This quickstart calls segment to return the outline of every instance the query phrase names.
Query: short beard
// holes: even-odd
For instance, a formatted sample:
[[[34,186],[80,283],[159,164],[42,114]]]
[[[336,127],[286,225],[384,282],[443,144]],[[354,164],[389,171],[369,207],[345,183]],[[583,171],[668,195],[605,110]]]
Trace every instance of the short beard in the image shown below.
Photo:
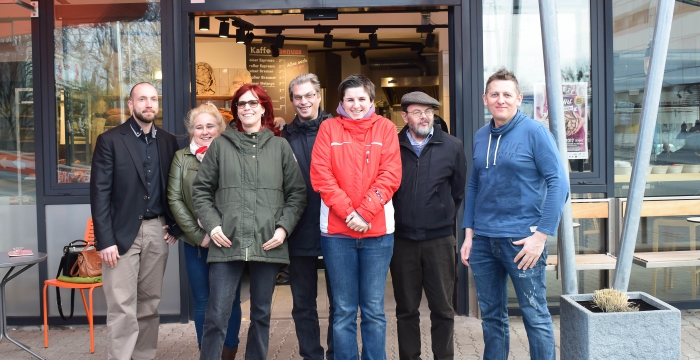
[[[136,110],[133,114],[134,117],[138,120],[144,123],[152,123],[156,117],[154,113],[153,116],[151,119],[144,118],[143,112],[136,112]]]
[[[421,138],[423,138],[427,137],[432,129],[432,122],[428,122],[430,126],[426,128],[422,128],[420,127],[421,123],[419,123],[415,125],[409,125],[410,130],[411,129],[412,133]]]

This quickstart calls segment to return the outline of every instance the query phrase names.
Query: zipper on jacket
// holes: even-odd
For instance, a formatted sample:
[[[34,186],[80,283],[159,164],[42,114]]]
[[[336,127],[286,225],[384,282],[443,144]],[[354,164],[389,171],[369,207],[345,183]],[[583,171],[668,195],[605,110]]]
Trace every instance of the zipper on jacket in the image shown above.
[[[412,220],[412,225],[415,232],[415,226],[416,222],[415,218],[416,214],[415,210],[417,205],[418,200],[417,193],[418,188],[417,190],[418,179],[420,171],[420,158],[416,158],[416,168],[414,182],[414,194],[413,198],[414,200],[414,204],[412,214],[413,219]]]
[[[370,150],[366,151],[366,163],[369,164],[369,157],[370,151],[368,151]]]
[[[247,263],[248,259],[248,248],[246,248],[245,253],[245,260]]]

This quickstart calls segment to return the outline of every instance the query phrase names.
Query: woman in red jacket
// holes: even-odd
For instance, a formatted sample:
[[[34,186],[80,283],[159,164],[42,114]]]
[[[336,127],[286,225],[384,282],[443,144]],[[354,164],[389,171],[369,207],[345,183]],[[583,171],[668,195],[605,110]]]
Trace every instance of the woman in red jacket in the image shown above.
[[[333,292],[334,310],[333,334],[336,359],[358,359],[357,332],[356,318],[358,306],[361,310],[362,360],[385,360],[386,322],[384,311],[384,295],[389,264],[393,252],[394,212],[391,199],[401,182],[401,161],[395,123],[374,113],[375,85],[363,75],[351,75],[340,84],[338,89],[341,101],[337,109],[340,116],[324,121],[319,130],[312,154],[311,171],[311,182],[314,190],[319,192],[322,200],[321,209],[321,245]]]

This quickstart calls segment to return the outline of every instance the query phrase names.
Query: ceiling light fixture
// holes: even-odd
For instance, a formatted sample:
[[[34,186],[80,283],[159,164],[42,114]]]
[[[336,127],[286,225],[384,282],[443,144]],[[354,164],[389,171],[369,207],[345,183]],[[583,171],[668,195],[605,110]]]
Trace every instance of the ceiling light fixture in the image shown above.
[[[242,44],[245,43],[246,34],[244,29],[240,28],[237,28],[236,31],[236,43]]]
[[[366,65],[367,63],[366,51],[363,49],[359,49],[359,53],[360,63],[362,65]]]
[[[279,49],[284,47],[285,36],[280,33],[276,36],[274,46]]]
[[[371,33],[369,36],[369,47],[372,48],[377,48],[379,47],[378,38],[377,34],[375,33]]]
[[[251,31],[249,31],[246,35],[244,44],[245,43],[247,45],[251,44],[255,37],[254,33]]]
[[[431,32],[427,34],[425,40],[425,47],[431,48],[434,47],[435,43],[436,35],[432,32]]]
[[[223,38],[227,38],[228,37],[230,24],[229,25],[228,21],[221,21],[219,27],[219,31],[218,33],[219,37]]]
[[[198,29],[202,31],[206,31],[210,30],[210,17],[200,17],[199,20],[199,25]]]
[[[279,52],[279,48],[274,45],[271,45],[270,48],[272,57],[279,57],[280,53]]]
[[[326,48],[332,48],[333,46],[333,35],[329,33],[324,36],[323,47]]]

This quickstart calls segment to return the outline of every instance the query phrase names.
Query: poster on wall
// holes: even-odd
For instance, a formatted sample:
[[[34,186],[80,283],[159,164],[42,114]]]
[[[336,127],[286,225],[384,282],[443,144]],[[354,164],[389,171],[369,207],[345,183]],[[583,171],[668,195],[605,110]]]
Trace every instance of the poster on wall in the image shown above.
[[[309,72],[308,61],[308,53],[306,45],[285,45],[283,49],[279,49],[279,57],[273,57],[271,49],[266,45],[255,45],[251,44],[246,47],[246,66],[251,76],[253,82],[261,85],[272,99],[275,116],[284,118],[289,124],[295,116],[295,112],[289,99],[288,90],[288,86],[289,82],[300,74]]]
[[[588,82],[564,82],[562,87],[564,106],[564,115],[567,145],[568,159],[588,159],[588,144],[587,140],[588,130],[587,128],[588,106],[587,96]],[[536,120],[542,123],[549,129],[549,122],[548,109],[546,95],[546,84],[537,82],[534,86],[534,106],[535,110],[534,115]]]

